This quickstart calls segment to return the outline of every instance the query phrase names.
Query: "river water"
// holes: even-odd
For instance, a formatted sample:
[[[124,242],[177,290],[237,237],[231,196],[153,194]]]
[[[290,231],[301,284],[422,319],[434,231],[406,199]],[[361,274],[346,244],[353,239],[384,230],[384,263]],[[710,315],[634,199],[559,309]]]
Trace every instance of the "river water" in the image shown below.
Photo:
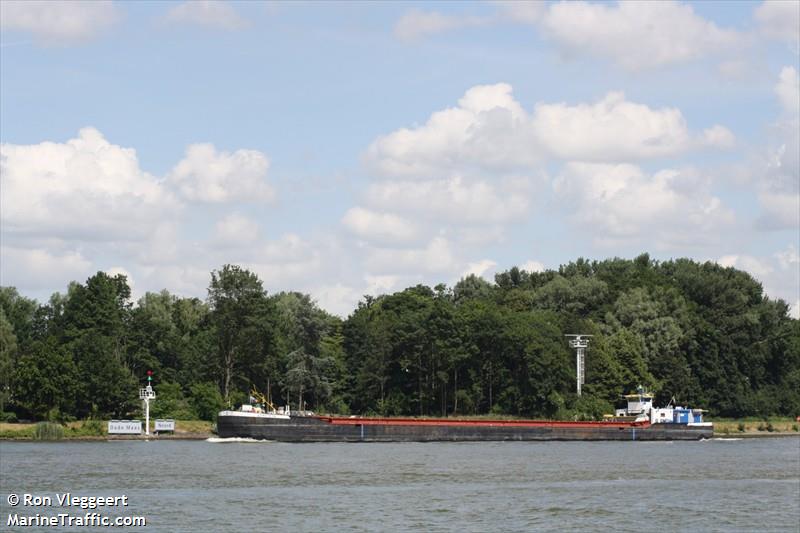
[[[69,492],[77,496],[128,496],[129,507],[94,509],[105,515],[144,515],[148,527],[122,528],[126,531],[505,531],[602,530],[633,531],[800,531],[800,438],[716,439],[698,442],[550,442],[342,444],[295,444],[260,442],[141,441],[34,443],[0,442],[0,531],[52,531],[64,528],[8,527],[8,515],[84,515],[91,510],[59,507],[56,494]],[[52,506],[8,505],[9,494],[52,497]]]

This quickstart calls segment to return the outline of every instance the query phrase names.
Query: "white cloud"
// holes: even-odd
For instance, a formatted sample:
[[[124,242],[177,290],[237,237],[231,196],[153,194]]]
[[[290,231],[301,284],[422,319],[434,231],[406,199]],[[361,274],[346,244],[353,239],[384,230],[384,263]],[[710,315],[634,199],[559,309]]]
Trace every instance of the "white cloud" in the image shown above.
[[[466,221],[462,221],[457,223],[452,229],[453,240],[461,247],[474,248],[479,248],[487,245],[504,243],[507,237],[504,223],[491,223],[483,221],[470,224]]]
[[[800,269],[800,254],[795,246],[789,245],[786,250],[783,250],[775,253],[774,256],[776,258],[781,269],[787,270],[792,268],[796,269]]]
[[[690,5],[673,1],[641,2],[620,1],[615,5],[600,2],[564,1],[547,4],[543,1],[499,1],[492,4],[498,7],[497,13],[484,16],[448,15],[436,12],[411,11],[401,18],[395,28],[395,36],[405,40],[413,40],[425,35],[439,33],[465,27],[510,22],[532,25],[557,45],[565,56],[589,56],[606,58],[628,70],[637,70],[700,59],[718,54],[729,54],[750,40],[747,34],[731,29],[724,29],[696,14]],[[786,6],[770,5],[758,10],[757,16],[764,32],[784,38],[796,31],[797,18],[791,8]],[[791,1],[774,3],[797,4]]]
[[[529,210],[534,183],[532,179],[520,176],[515,170],[531,166],[537,158],[531,157],[530,132],[524,133],[514,128],[530,128],[528,115],[511,94],[511,87],[504,83],[491,86],[477,86],[467,91],[457,107],[434,113],[425,126],[411,130],[399,130],[374,141],[367,152],[367,163],[380,174],[389,178],[370,184],[363,196],[363,201],[372,210],[398,214],[415,222],[414,236],[419,236],[427,229],[428,234],[445,234],[456,239],[460,247],[499,241],[503,233],[502,224],[524,217]],[[396,242],[413,238],[402,231],[400,221],[387,217],[379,225],[375,219],[368,222],[371,227],[390,227]],[[344,222],[353,230],[360,221],[360,235],[366,235],[367,218],[364,212],[351,210]],[[419,257],[421,252],[409,252]]]
[[[403,249],[374,248],[369,250],[365,262],[366,269],[374,275],[389,275],[406,274],[411,272],[416,273],[440,274],[450,272],[457,267],[457,263],[448,241],[442,237],[434,237],[425,248]]]
[[[673,108],[652,109],[646,105],[627,101],[623,93],[613,92],[595,103],[571,105],[564,103],[538,104],[530,115],[513,96],[510,84],[500,84],[471,87],[459,101],[458,106],[433,113],[424,125],[412,129],[404,128],[378,138],[369,147],[365,155],[368,166],[380,175],[406,178],[425,179],[455,172],[470,174],[528,172],[548,156],[565,159],[609,162],[675,155],[693,149],[710,147],[727,148],[734,143],[733,133],[717,124],[698,134],[690,131],[680,110]]]
[[[800,112],[800,76],[794,67],[788,66],[782,69],[779,76],[779,80],[775,87],[775,91],[786,113],[793,114]]]
[[[773,256],[776,266],[775,270],[780,273],[780,277],[775,283],[778,289],[777,296],[782,298],[792,306],[791,313],[794,318],[800,318],[800,305],[798,305],[798,299],[800,299],[800,254],[794,244],[789,244],[785,249],[775,253]]]
[[[262,241],[254,245],[242,247],[235,251],[228,251],[224,256],[224,261],[237,263],[258,274],[267,288],[274,291],[281,290],[304,290],[313,285],[311,280],[321,279],[337,279],[340,274],[339,270],[345,267],[342,252],[334,242],[314,243],[296,234],[286,233],[276,240]]]
[[[484,259],[477,262],[469,263],[466,270],[463,271],[460,277],[463,278],[472,275],[480,277],[484,277],[484,274],[496,272],[497,263],[495,261],[488,259]]]
[[[523,179],[507,179],[496,185],[481,180],[469,182],[458,176],[449,179],[420,181],[390,180],[371,185],[366,192],[365,199],[370,205],[381,208],[420,214],[435,219],[440,219],[453,222],[503,222],[519,218],[528,212],[529,202],[529,182]]]
[[[436,12],[412,9],[400,18],[394,29],[394,35],[399,39],[405,41],[413,41],[425,36],[466,27],[485,25],[489,21],[481,17],[471,16],[460,16],[446,15]]]
[[[493,85],[476,86],[468,90],[460,100],[458,106],[433,113],[424,126],[411,129],[404,128],[378,138],[370,145],[365,156],[368,164],[379,173],[392,176],[420,178],[437,176],[444,170],[473,167],[499,169],[513,169],[522,166],[528,167],[538,161],[531,139],[527,114],[518,102],[513,98],[511,85],[503,83]]]
[[[137,290],[136,282],[130,272],[122,266],[114,266],[105,270],[107,275],[113,277],[117,275],[121,275],[125,276],[127,284],[131,293],[131,301],[138,301],[144,294]]]
[[[707,244],[718,237],[720,231],[733,222],[733,213],[722,205],[720,199],[711,194],[708,181],[689,171],[664,170],[648,176],[638,167],[628,164],[611,165],[605,164],[568,163],[554,183],[556,196],[573,210],[572,219],[592,235],[596,244],[603,246],[617,246],[621,244],[645,244],[661,249],[682,249]]]
[[[63,143],[46,142],[32,146],[2,145],[0,152],[0,170],[2,174],[2,242],[21,249],[3,254],[3,274],[21,288],[29,284],[25,279],[34,273],[43,279],[68,279],[48,286],[62,288],[70,279],[83,279],[93,270],[104,268],[110,258],[137,280],[136,290],[158,290],[165,287],[183,294],[203,294],[210,269],[217,266],[204,247],[213,243],[213,248],[228,251],[258,242],[258,227],[243,216],[234,214],[220,220],[211,235],[192,238],[184,232],[183,217],[187,211],[164,182],[140,169],[135,150],[111,144],[94,128],[84,128],[76,138]],[[43,272],[49,268],[64,271],[47,276]]]
[[[486,244],[486,239],[475,240],[473,229],[464,225],[479,225],[491,242],[499,242],[504,236],[503,225],[526,216],[530,211],[537,183],[533,179],[514,176],[531,172],[549,158],[595,162],[610,162],[672,156],[694,149],[730,147],[735,142],[733,134],[723,126],[715,125],[698,134],[690,131],[680,110],[673,108],[653,109],[645,105],[627,101],[622,93],[612,93],[592,104],[538,104],[530,114],[513,98],[511,86],[502,84],[471,87],[459,101],[458,106],[434,113],[425,124],[413,129],[402,129],[381,137],[371,144],[366,155],[367,163],[380,174],[389,178],[369,185],[363,199],[371,209],[403,214],[415,220],[459,225],[443,233],[463,246]],[[687,173],[659,173],[655,178],[645,177],[636,167],[621,165],[617,168],[629,173],[620,183],[621,189],[632,185],[637,193],[651,194],[650,198],[641,203],[635,194],[615,190],[611,207],[625,215],[621,220],[605,219],[604,223],[613,226],[609,239],[617,239],[629,233],[655,209],[658,217],[665,218],[674,210],[699,222],[730,220],[730,212],[721,208],[718,199],[707,193],[699,197],[681,190],[687,183]],[[603,166],[604,187],[613,187],[611,165]],[[649,205],[651,210],[636,211],[640,205]],[[633,167],[636,178],[629,172]]]
[[[368,275],[363,278],[366,284],[366,293],[373,295],[388,293],[399,287],[399,277],[392,275]]]
[[[4,0],[0,4],[0,27],[4,30],[17,30],[31,33],[37,42],[46,45],[65,45],[82,43],[92,39],[115,24],[120,19],[120,14],[110,0],[83,1],[29,0],[24,1]]]
[[[763,65],[757,66],[750,60],[739,58],[721,61],[717,67],[717,71],[723,79],[739,82],[758,77],[759,70]]]
[[[596,103],[571,106],[562,103],[537,105],[533,116],[533,127],[538,141],[552,154],[559,158],[589,161],[615,161],[674,155],[699,146],[729,147],[733,142],[733,133],[718,124],[704,132],[702,136],[691,135],[681,111],[675,108],[652,109],[645,105],[627,101],[622,93],[612,92]]]
[[[179,202],[170,185],[182,186],[187,197],[202,197],[213,184],[225,187],[220,199],[257,198],[267,186],[259,181],[266,171],[267,159],[257,152],[218,153],[209,145],[190,147],[186,159],[178,165],[170,180],[157,178],[141,169],[134,149],[114,145],[94,128],[83,128],[75,138],[62,143],[48,142],[32,145],[0,144],[0,227],[3,245],[0,273],[3,282],[42,294],[45,289],[62,290],[70,280],[83,280],[94,271],[111,268],[110,272],[123,272],[136,280],[135,291],[159,290],[165,287],[178,294],[203,296],[211,269],[230,262],[259,265],[277,283],[288,280],[281,288],[298,286],[308,272],[319,276],[323,262],[315,247],[291,235],[277,241],[263,241],[257,222],[237,212],[228,213],[206,232],[205,226],[186,222],[192,208]]]
[[[781,192],[776,192],[768,190],[761,190],[758,194],[758,200],[763,212],[756,224],[757,228],[765,230],[777,230],[790,229],[800,227],[800,195],[789,191]]]
[[[800,3],[794,0],[766,0],[755,10],[755,18],[759,25],[759,31],[767,37],[785,41],[789,44],[796,54],[800,48]]]
[[[211,268],[217,268],[221,265],[198,264],[187,261],[170,264],[164,264],[156,266],[141,266],[137,269],[138,273],[138,279],[137,284],[143,292],[150,291],[158,291],[165,288],[172,294],[204,298],[210,279]]]
[[[184,258],[186,253],[185,248],[187,244],[186,240],[181,236],[179,220],[167,220],[159,220],[145,241],[129,243],[127,248],[121,250],[140,264],[150,266],[174,264]]]
[[[777,138],[774,145],[768,149],[763,168],[755,173],[758,178],[756,185],[759,203],[762,209],[762,214],[756,222],[756,228],[771,230],[793,229],[800,228],[800,101],[800,83],[797,70],[792,67],[784,67],[780,73],[779,80],[775,87],[775,91],[783,108],[783,114],[774,126]]]
[[[0,263],[0,285],[12,285],[21,290],[51,290],[55,287],[64,288],[73,280],[82,280],[91,275],[92,269],[91,262],[78,251],[64,251],[4,246],[0,247],[0,255],[2,259]]]
[[[342,272],[349,272],[347,258],[341,246],[328,240],[315,242],[290,232],[270,241],[262,236],[255,239],[244,238],[227,242],[225,246],[220,246],[215,239],[231,229],[243,227],[245,232],[253,230],[252,221],[241,215],[234,214],[225,217],[218,222],[205,240],[193,242],[184,239],[175,243],[178,252],[168,260],[163,261],[138,259],[131,271],[137,276],[137,285],[146,290],[159,290],[165,287],[176,294],[204,297],[210,278],[210,272],[226,264],[237,264],[259,276],[268,291],[297,290],[310,293],[314,297],[320,297],[318,289],[335,287],[338,283],[348,287],[348,279]]]
[[[715,125],[704,130],[702,136],[699,140],[698,145],[703,146],[707,146],[717,148],[731,148],[735,146],[736,142],[735,137],[731,131],[724,127],[719,125]]]
[[[572,2],[559,2],[550,5],[546,13],[536,22],[543,33],[554,41],[568,54],[606,57],[626,69],[636,70],[699,59],[710,55],[735,49],[744,40],[744,36],[733,30],[723,29],[695,14],[691,6],[671,1],[654,2],[620,2],[614,6],[604,3]]]
[[[251,245],[259,240],[260,231],[258,223],[247,217],[238,213],[231,213],[216,223],[213,234],[212,241],[215,245],[226,247],[244,246]]]
[[[767,296],[773,299],[781,299],[790,305],[789,315],[795,318],[799,318],[800,307],[798,307],[798,299],[800,299],[800,256],[796,247],[790,243],[785,249],[768,256],[758,257],[747,254],[731,254],[720,257],[716,262],[722,266],[731,267],[746,271],[761,283]]]
[[[225,30],[235,30],[244,28],[248,26],[248,21],[241,17],[230,3],[216,0],[190,0],[171,8],[164,17],[165,21],[171,23],[196,25]]]
[[[547,3],[537,0],[498,0],[493,3],[500,8],[502,18],[507,18],[513,21],[532,24],[539,22],[546,13],[547,9]]]
[[[4,235],[13,238],[58,238],[96,241],[125,240],[141,240],[150,234],[160,219],[172,217],[180,205],[158,179],[140,169],[135,150],[111,144],[95,128],[83,128],[77,137],[64,143],[45,142],[34,145],[0,144],[0,171],[2,175],[2,219]]]
[[[339,316],[345,318],[355,310],[360,299],[363,293],[355,288],[341,283],[337,283],[332,285],[325,285],[313,288],[311,291],[317,304],[323,309],[331,313]]]
[[[361,238],[382,242],[406,242],[416,239],[418,230],[412,222],[395,214],[377,212],[360,207],[352,207],[345,214],[341,222],[352,232]]]
[[[734,267],[748,272],[752,274],[758,279],[763,279],[763,277],[773,272],[773,268],[767,263],[753,256],[747,255],[726,255],[719,258],[716,262],[720,265],[726,267]]]
[[[543,263],[533,260],[529,260],[518,267],[522,270],[529,272],[545,272],[546,268]]]
[[[314,257],[314,247],[308,242],[298,235],[293,233],[286,233],[277,240],[264,243],[261,247],[256,250],[259,260],[265,262],[275,262],[285,260],[288,262],[296,262],[305,260]]]
[[[212,144],[202,143],[189,146],[183,159],[172,169],[167,179],[189,200],[213,203],[237,201],[248,202],[268,202],[274,198],[274,189],[264,181],[270,164],[268,158],[260,151],[241,149],[234,152],[218,152]]]

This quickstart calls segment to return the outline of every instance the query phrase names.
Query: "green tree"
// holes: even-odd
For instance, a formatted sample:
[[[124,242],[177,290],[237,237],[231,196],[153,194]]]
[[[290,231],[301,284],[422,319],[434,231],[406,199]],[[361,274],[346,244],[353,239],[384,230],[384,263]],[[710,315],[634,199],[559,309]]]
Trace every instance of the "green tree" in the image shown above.
[[[12,377],[16,403],[33,418],[38,420],[51,419],[60,420],[75,412],[76,403],[81,390],[78,372],[68,351],[52,337],[45,341],[34,341],[26,352],[19,357]]]
[[[474,274],[470,274],[456,283],[453,289],[453,299],[456,304],[471,300],[485,300],[490,298],[492,294],[492,285],[482,278]]]
[[[225,400],[229,403],[232,384],[240,377],[244,383],[249,381],[247,368],[244,363],[262,363],[271,350],[272,334],[274,315],[273,307],[268,300],[260,279],[254,273],[235,265],[225,265],[222,269],[211,273],[211,281],[208,291],[208,300],[211,311],[209,319],[214,328],[220,367],[222,371],[222,389]]]
[[[191,395],[190,402],[195,412],[200,419],[212,421],[216,420],[217,414],[225,407],[225,402],[219,390],[219,387],[214,383],[208,382],[191,384]]]
[[[7,404],[11,396],[11,376],[17,353],[17,341],[13,331],[13,326],[6,318],[4,310],[0,306],[0,420],[4,417]]]
[[[119,349],[124,345],[127,322],[131,305],[129,301],[130,297],[130,292],[125,275],[110,276],[104,272],[99,272],[87,280],[85,285],[76,284],[68,297],[64,311],[64,336],[68,342],[79,338],[84,334],[90,331],[112,339]]]
[[[190,403],[184,395],[181,385],[177,383],[163,382],[155,386],[156,396],[156,400],[151,403],[151,416],[155,418],[171,418],[185,420],[189,420],[197,418],[197,414]]]
[[[380,303],[382,299],[374,300],[367,296],[364,302],[359,302],[358,307],[342,325],[342,345],[346,371],[343,384],[344,396],[352,408],[358,412],[378,411],[383,414],[397,414],[394,409],[387,409],[387,390],[390,378],[390,366],[392,362],[391,321],[390,317],[382,311]]]
[[[608,345],[606,337],[596,334],[591,342],[585,358],[586,366],[586,381],[585,390],[588,395],[613,404],[620,400],[621,395],[632,392],[626,388],[626,379],[630,380],[630,376],[625,376],[625,372],[616,356]]]
[[[496,302],[489,300],[476,300],[457,307],[460,319],[464,325],[464,347],[470,357],[465,363],[468,380],[463,386],[465,394],[461,396],[464,409],[471,413],[491,412],[494,408],[500,381],[504,373],[503,353],[505,352],[504,317]]]
[[[90,330],[68,345],[74,354],[80,377],[81,393],[77,403],[78,407],[76,414],[82,417],[95,414],[117,418],[128,416],[138,408],[137,394],[138,390],[138,381],[123,363],[115,339]]]
[[[59,340],[70,353],[81,377],[81,389],[75,414],[80,417],[95,414],[119,417],[129,415],[136,407],[135,396],[138,385],[126,363],[130,310],[130,290],[124,275],[110,276],[102,271],[87,279],[85,285],[77,284],[72,285],[59,320]]]
[[[640,385],[652,390],[656,388],[657,382],[648,369],[646,360],[644,356],[645,348],[644,342],[640,335],[625,328],[622,328],[607,338],[607,345],[610,352],[614,355],[620,370],[622,387],[626,394],[635,390]]]
[[[588,316],[590,312],[597,310],[602,306],[606,299],[608,291],[606,283],[594,277],[586,277],[579,275],[575,275],[569,278],[557,276],[535,292],[533,303],[537,308],[570,313],[580,316]]]
[[[307,352],[301,347],[288,354],[287,371],[284,380],[287,390],[296,394],[298,398],[298,407],[301,411],[306,407],[305,394],[311,399],[312,405],[322,405],[330,396],[332,392],[332,384],[329,377],[333,370],[334,361],[328,357],[316,356]]]
[[[513,398],[515,404],[506,404],[507,412],[513,412],[517,414],[553,417],[563,403],[563,397],[571,392],[574,372],[571,366],[571,359],[568,349],[558,325],[557,317],[553,312],[538,312],[510,315],[506,320],[506,366],[511,371],[505,393],[507,400]]]
[[[11,325],[18,344],[23,347],[32,339],[33,329],[33,320],[37,305],[35,301],[19,294],[16,288],[12,287],[0,287],[0,308]]]

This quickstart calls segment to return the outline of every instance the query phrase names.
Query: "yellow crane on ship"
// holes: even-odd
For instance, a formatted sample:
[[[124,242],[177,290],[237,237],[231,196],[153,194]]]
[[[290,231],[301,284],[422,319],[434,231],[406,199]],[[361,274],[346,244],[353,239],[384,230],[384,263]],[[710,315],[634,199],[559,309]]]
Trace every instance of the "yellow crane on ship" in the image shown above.
[[[277,409],[267,396],[263,394],[256,389],[255,385],[253,385],[250,392],[250,396],[256,400],[256,402],[261,404],[262,406],[267,407],[273,412],[277,412]]]

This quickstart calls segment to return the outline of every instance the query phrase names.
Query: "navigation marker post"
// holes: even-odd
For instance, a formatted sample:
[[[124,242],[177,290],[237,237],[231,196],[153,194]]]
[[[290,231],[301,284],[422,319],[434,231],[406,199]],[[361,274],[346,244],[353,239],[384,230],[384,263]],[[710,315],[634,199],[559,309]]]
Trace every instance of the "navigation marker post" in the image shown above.
[[[149,419],[149,404],[150,400],[154,400],[156,398],[156,394],[151,385],[153,372],[150,370],[147,371],[147,386],[144,388],[140,388],[139,393],[140,399],[144,400],[145,406],[146,421],[145,424],[145,435],[150,435],[149,428],[150,428]]]
[[[576,372],[577,392],[578,396],[581,396],[582,390],[582,386],[585,382],[585,351],[588,346],[591,335],[581,334],[568,334],[564,336],[570,338],[569,343],[570,347],[576,350]]]

